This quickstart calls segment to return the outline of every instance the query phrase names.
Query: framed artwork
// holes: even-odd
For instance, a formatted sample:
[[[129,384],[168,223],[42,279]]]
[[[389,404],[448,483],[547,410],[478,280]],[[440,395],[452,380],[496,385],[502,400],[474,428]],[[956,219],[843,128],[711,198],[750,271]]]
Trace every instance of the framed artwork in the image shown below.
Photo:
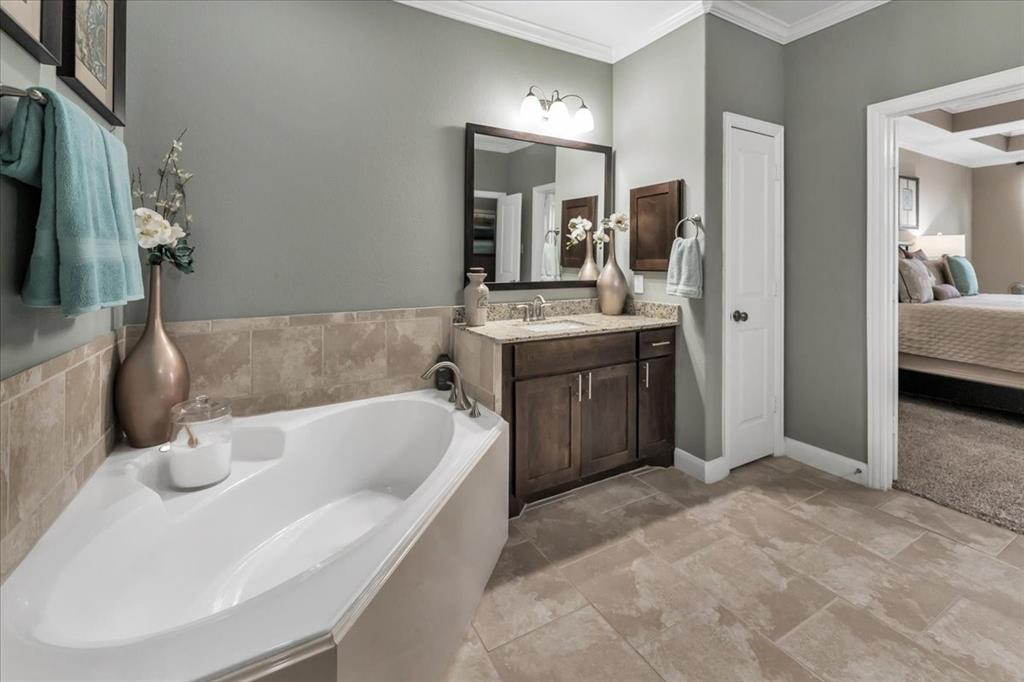
[[[62,0],[0,0],[0,28],[42,64],[60,65],[61,40]]]
[[[898,206],[899,228],[919,228],[919,178],[910,176],[899,176],[898,193],[897,200]]]
[[[124,126],[126,0],[62,0],[62,25],[61,58],[58,74],[66,84],[109,123],[116,126]]]

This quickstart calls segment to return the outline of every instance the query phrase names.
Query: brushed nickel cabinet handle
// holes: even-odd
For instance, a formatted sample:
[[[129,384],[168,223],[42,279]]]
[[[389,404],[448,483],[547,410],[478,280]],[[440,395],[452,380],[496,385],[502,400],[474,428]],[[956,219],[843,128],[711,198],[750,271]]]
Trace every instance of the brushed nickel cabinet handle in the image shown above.
[[[649,389],[649,363],[645,361],[644,366],[644,387]]]
[[[650,345],[653,347],[657,347],[670,345],[671,341],[661,341],[659,342],[652,342]]]
[[[588,371],[588,400],[592,400],[592,373]]]
[[[578,383],[578,402],[582,403],[582,375],[581,373],[577,375]]]

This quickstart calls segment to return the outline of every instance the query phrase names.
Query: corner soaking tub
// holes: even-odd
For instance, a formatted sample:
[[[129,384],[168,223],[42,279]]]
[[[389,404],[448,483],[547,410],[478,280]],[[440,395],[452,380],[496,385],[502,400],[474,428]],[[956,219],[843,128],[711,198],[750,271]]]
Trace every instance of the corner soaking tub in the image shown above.
[[[408,665],[440,667],[457,646],[507,534],[508,426],[490,410],[475,419],[453,409],[441,392],[426,390],[364,401],[236,419],[232,471],[228,479],[204,491],[182,492],[171,489],[165,453],[122,448],[112,454],[0,589],[1,679],[136,680],[252,678],[280,669],[315,652],[328,662],[329,678],[402,674],[400,668],[373,668],[376,652],[344,646],[347,638],[366,639],[358,630],[365,619],[370,630],[395,619],[387,656],[410,658]],[[447,591],[445,614],[421,614],[416,605],[438,599],[437,589]],[[425,662],[401,650],[420,647],[419,639],[428,642],[438,660]],[[450,632],[437,641],[439,629]]]

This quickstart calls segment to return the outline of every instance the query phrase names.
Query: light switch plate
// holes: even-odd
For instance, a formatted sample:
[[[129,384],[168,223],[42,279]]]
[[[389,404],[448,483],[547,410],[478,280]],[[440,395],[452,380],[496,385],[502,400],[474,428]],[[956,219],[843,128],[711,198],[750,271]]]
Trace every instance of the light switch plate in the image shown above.
[[[633,290],[634,294],[644,294],[644,275],[640,274],[634,274],[633,279]]]

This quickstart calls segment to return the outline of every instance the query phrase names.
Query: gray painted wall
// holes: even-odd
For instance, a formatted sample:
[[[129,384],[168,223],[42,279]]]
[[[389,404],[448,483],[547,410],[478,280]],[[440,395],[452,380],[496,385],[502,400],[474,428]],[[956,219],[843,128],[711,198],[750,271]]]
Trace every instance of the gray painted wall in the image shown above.
[[[522,246],[521,257],[520,281],[529,281],[531,272],[532,238],[532,200],[534,187],[554,182],[556,173],[556,147],[534,144],[510,154],[508,189],[509,194],[522,193],[521,226],[521,242]]]
[[[707,452],[709,456],[720,456],[722,447],[722,349],[723,289],[722,276],[723,114],[729,112],[779,124],[784,124],[784,89],[783,46],[715,16],[707,16],[706,50],[706,151],[705,166],[706,198],[704,215],[706,231],[705,289],[706,351],[708,356],[706,398],[709,405],[707,423]]]
[[[789,437],[866,462],[866,339],[865,334],[866,108],[869,104],[995,72],[1024,64],[1024,2],[892,2],[787,45],[784,49],[786,148],[786,432]]]
[[[582,139],[607,145],[612,143],[611,66],[474,27],[392,2],[149,2],[128,4],[127,115],[138,124],[128,129],[129,160],[150,173],[163,154],[170,139],[187,125],[183,161],[196,175],[190,185],[189,206],[195,217],[196,274],[186,277],[171,273],[165,286],[165,311],[175,320],[461,303],[462,274],[464,125],[467,121],[520,129],[519,102],[530,83],[585,95],[597,128]],[[568,290],[551,296],[588,295],[594,290]]]
[[[972,169],[967,167],[901,148],[898,152],[899,174],[919,178],[918,200],[919,204],[919,227],[921,235],[934,235],[940,233],[947,235],[966,234],[966,256],[972,257],[971,217],[972,213]],[[942,254],[929,255],[936,258]]]
[[[38,190],[6,177],[0,177],[0,378],[5,378],[87,343],[102,333],[111,330],[115,320],[120,320],[120,309],[99,311],[74,318],[65,318],[59,309],[42,309],[25,307],[21,302],[20,291],[33,245],[39,198]],[[39,85],[54,89],[91,112],[77,97],[56,78],[55,67],[42,65],[4,33],[0,32],[0,83],[22,88]],[[3,98],[0,102],[0,127],[6,126],[16,107],[16,98]]]
[[[684,210],[688,212],[705,212],[704,148],[705,140],[704,102],[705,88],[705,17],[687,24],[618,62],[613,66],[616,181],[616,209],[629,213],[629,189],[675,179],[685,180]],[[645,273],[645,293],[637,298],[681,304],[682,332],[677,340],[676,393],[676,446],[701,458],[718,455],[707,452],[705,419],[721,407],[710,403],[705,384],[708,363],[716,361],[706,350],[705,300],[683,299],[665,295],[665,273]],[[617,240],[617,256],[630,281],[628,240]]]

